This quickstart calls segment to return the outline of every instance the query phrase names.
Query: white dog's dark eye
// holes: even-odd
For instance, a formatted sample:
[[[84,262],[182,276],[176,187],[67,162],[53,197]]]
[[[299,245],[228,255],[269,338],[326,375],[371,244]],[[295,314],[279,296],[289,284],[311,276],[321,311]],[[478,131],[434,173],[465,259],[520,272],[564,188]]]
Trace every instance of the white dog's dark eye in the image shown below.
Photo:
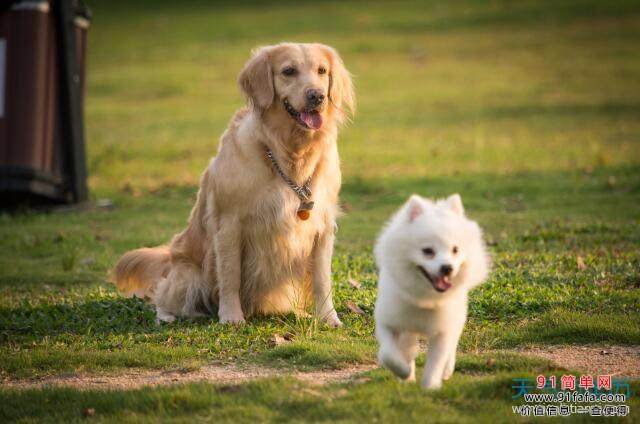
[[[291,67],[287,67],[282,70],[282,74],[286,76],[291,76],[295,75],[297,71],[295,68]]]
[[[454,246],[452,250],[452,252],[454,255],[458,253],[458,247],[456,246]]]
[[[321,75],[326,74],[326,68],[322,67],[319,67],[318,71],[318,75],[319,74]]]
[[[422,248],[422,252],[427,256],[434,256],[435,254],[435,252],[433,248],[428,247],[423,249]]]

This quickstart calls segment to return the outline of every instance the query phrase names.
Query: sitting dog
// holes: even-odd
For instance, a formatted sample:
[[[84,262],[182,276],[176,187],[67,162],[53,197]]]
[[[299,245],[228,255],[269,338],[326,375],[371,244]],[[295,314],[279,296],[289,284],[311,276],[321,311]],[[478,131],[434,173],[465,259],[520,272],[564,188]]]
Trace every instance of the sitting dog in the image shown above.
[[[113,272],[113,279],[122,292],[148,299],[155,303],[158,320],[171,321],[177,316],[193,317],[217,311],[221,323],[242,323],[247,316],[258,313],[304,312],[310,300],[314,300],[316,314],[331,326],[341,325],[332,301],[331,264],[341,179],[337,146],[338,129],[354,110],[355,96],[350,76],[337,52],[327,45],[285,43],[257,49],[239,75],[239,85],[249,104],[235,114],[221,138],[217,156],[213,158],[201,177],[199,192],[186,229],[175,236],[168,246],[138,249],[126,253],[118,262]]]
[[[441,387],[442,381],[448,379],[454,371],[457,345],[467,317],[468,293],[470,289],[484,281],[488,274],[490,260],[485,248],[480,227],[466,217],[460,196],[455,194],[444,200],[432,201],[413,195],[390,221],[380,237],[375,248],[375,254],[379,272],[378,295],[375,308],[376,336],[380,346],[378,356],[379,362],[402,379],[415,380],[415,359],[417,352],[419,336],[426,336],[428,340],[428,354],[422,380],[422,388],[433,389]]]

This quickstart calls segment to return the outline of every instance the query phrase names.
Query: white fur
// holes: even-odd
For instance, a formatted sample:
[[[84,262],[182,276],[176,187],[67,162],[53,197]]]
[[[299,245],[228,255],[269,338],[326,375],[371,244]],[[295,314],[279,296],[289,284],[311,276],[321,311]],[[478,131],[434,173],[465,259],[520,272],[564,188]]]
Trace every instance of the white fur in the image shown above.
[[[403,379],[414,381],[418,337],[427,336],[429,348],[421,386],[426,389],[438,388],[453,374],[458,341],[466,321],[469,290],[484,281],[488,274],[490,260],[483,241],[480,227],[465,216],[460,196],[455,194],[446,199],[433,201],[413,195],[392,218],[380,236],[375,248],[375,255],[379,270],[378,296],[375,310],[376,336],[380,345],[378,357],[381,364]],[[441,274],[442,265],[451,265],[450,288],[440,293],[418,267],[419,265],[436,281]],[[435,255],[426,255],[423,250],[428,247],[434,250]]]

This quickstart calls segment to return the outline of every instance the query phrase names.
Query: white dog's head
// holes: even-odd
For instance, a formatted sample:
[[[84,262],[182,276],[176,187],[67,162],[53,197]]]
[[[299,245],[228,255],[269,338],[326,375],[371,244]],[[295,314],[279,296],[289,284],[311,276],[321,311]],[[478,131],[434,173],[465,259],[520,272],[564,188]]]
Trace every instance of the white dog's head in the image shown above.
[[[460,195],[454,194],[443,200],[433,201],[413,195],[395,216],[380,238],[376,251],[379,266],[389,266],[399,278],[394,278],[396,285],[406,285],[415,296],[421,293],[429,295],[451,291],[464,287],[469,288],[483,281],[488,273],[488,257],[485,251],[481,230],[477,223],[466,218]]]

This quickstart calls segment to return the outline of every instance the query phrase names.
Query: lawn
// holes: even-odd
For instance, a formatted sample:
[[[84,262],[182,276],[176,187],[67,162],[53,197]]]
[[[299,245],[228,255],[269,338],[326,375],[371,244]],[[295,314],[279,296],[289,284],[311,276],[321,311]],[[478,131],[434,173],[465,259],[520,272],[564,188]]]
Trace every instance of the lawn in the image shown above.
[[[0,377],[11,380],[77,374],[115,374],[126,369],[195,369],[207,363],[246,363],[300,370],[333,369],[376,362],[372,312],[376,294],[376,272],[371,252],[377,232],[391,213],[413,192],[432,197],[460,192],[469,215],[482,224],[495,263],[489,281],[472,293],[469,321],[461,342],[462,358],[453,378],[440,393],[423,394],[417,387],[400,384],[385,370],[368,371],[358,384],[339,382],[318,386],[285,377],[225,386],[207,383],[112,391],[47,388],[30,391],[0,388],[0,420],[74,420],[88,407],[102,420],[331,421],[511,421],[512,378],[567,372],[548,362],[525,358],[515,353],[498,355],[490,367],[486,359],[492,350],[554,345],[640,345],[640,4],[630,1],[585,1],[284,2],[269,6],[268,2],[138,1],[87,1],[94,13],[89,44],[86,121],[91,200],[110,199],[113,206],[47,213],[0,214]],[[120,297],[106,279],[109,269],[126,249],[163,243],[184,226],[195,197],[200,173],[216,151],[217,140],[234,110],[244,102],[234,81],[251,48],[284,40],[320,41],[337,47],[354,76],[359,108],[353,123],[342,131],[339,143],[343,173],[341,200],[346,213],[341,219],[333,265],[336,305],[345,327],[335,331],[293,316],[253,318],[240,328],[221,326],[215,317],[155,326],[153,308],[138,300]],[[293,341],[274,347],[273,334],[289,334]],[[636,419],[640,405],[634,396],[630,404]],[[364,313],[352,312],[355,303]]]

